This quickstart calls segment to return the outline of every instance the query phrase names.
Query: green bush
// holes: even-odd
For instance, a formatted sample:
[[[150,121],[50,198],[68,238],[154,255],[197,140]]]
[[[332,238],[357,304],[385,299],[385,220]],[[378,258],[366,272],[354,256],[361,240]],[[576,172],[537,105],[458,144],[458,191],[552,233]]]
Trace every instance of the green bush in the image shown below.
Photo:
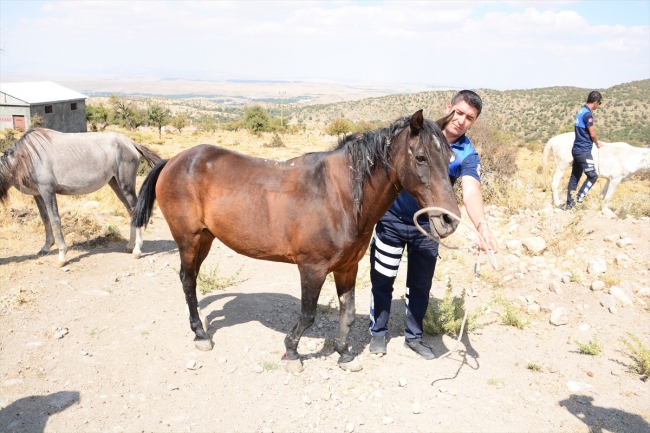
[[[429,335],[448,334],[458,335],[460,330],[465,311],[464,301],[466,293],[464,288],[459,299],[452,296],[452,288],[451,281],[448,281],[444,298],[440,300],[431,297],[423,322],[424,332]],[[484,308],[479,308],[472,313],[469,313],[465,325],[465,332],[478,328],[477,319],[484,314]]]

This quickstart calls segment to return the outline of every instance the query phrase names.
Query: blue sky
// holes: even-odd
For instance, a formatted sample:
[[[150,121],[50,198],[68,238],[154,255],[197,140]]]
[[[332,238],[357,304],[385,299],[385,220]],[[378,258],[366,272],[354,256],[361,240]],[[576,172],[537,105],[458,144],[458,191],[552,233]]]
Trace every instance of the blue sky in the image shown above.
[[[625,82],[650,78],[650,1],[533,1],[483,2],[472,1],[436,2],[120,2],[32,2],[0,0],[0,77],[54,77],[235,79],[328,81],[341,83],[402,84],[503,89],[527,88],[570,85],[587,88],[604,88]]]

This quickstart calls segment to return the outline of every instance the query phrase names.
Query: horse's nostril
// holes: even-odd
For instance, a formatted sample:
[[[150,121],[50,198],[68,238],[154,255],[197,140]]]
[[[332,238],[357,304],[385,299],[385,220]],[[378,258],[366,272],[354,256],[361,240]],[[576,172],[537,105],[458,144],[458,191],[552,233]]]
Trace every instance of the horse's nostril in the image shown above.
[[[445,225],[450,225],[453,223],[453,219],[447,214],[443,214],[442,217],[442,219]]]

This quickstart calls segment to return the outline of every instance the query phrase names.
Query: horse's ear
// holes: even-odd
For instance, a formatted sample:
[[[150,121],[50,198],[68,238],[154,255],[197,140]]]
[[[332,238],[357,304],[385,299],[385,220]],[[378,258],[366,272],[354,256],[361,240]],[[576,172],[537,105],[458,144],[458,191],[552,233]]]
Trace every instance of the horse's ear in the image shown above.
[[[423,110],[418,110],[411,118],[410,125],[411,131],[414,135],[419,133],[423,126],[424,121],[423,114],[422,115]]]
[[[444,130],[448,123],[452,120],[455,113],[453,110],[451,113],[450,113],[446,116],[437,120],[436,122],[439,126],[441,130]]]

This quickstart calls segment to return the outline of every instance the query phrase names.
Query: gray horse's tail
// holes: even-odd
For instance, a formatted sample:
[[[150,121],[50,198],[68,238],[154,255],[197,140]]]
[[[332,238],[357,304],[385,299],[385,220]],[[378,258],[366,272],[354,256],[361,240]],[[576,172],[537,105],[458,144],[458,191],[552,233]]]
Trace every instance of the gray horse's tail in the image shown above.
[[[140,144],[134,141],[132,142],[136,149],[146,161],[150,168],[161,161],[162,157],[152,150],[143,145]]]
[[[154,203],[156,196],[155,187],[160,173],[168,161],[166,159],[158,162],[149,173],[141,187],[134,213],[132,217],[131,224],[135,228],[146,227],[151,217]]]
[[[549,166],[549,157],[552,150],[552,137],[547,143],[544,149],[543,154],[543,176],[544,190],[545,192],[548,186]]]
[[[5,150],[0,157],[0,202],[5,203],[7,198],[9,189],[14,185],[19,186],[25,185],[30,183],[34,170],[34,158],[40,156],[38,147],[42,148],[51,142],[50,138],[46,130],[39,128],[30,130],[26,133],[11,147]]]

